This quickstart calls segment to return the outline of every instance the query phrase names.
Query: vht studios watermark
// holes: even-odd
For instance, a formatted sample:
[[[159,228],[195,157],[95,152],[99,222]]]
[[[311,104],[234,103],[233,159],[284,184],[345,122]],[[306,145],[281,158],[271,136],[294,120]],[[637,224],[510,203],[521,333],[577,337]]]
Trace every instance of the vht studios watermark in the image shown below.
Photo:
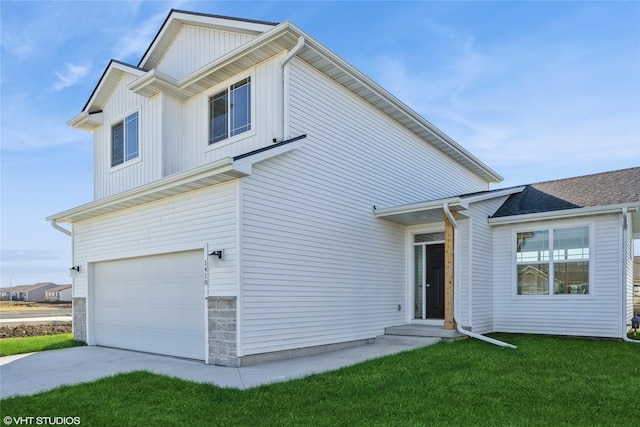
[[[28,416],[17,417],[9,416],[4,416],[2,419],[5,426],[14,425],[41,425],[45,426],[56,425],[62,426],[67,425],[81,425],[81,417],[62,417],[58,416],[52,417]]]

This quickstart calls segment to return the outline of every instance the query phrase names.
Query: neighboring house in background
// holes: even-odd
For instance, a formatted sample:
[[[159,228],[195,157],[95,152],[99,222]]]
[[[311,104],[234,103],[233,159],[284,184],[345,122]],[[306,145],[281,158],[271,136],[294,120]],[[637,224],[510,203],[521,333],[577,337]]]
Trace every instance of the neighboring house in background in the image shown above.
[[[46,290],[59,286],[51,282],[44,282],[30,285],[13,286],[11,292],[13,297],[6,297],[7,300],[11,299],[15,301],[26,301],[39,302],[45,300],[45,294]],[[3,301],[5,298],[5,292],[2,293]]]
[[[95,201],[48,217],[54,227],[72,236],[73,265],[80,267],[73,280],[74,336],[89,343],[187,357],[229,367],[366,343],[393,325],[414,324],[450,330],[457,325],[481,333],[497,331],[621,337],[627,321],[621,306],[630,304],[631,272],[630,251],[633,233],[640,230],[638,191],[640,167],[613,173],[632,178],[618,185],[603,174],[580,180],[604,179],[607,194],[624,187],[619,197],[593,205],[548,192],[548,196],[568,201],[532,211],[522,208],[531,201],[548,201],[538,185],[489,191],[489,185],[503,178],[408,107],[289,21],[278,24],[172,10],[137,67],[111,60],[81,113],[68,124],[94,133]],[[518,271],[541,270],[550,282],[546,294],[518,295]],[[57,224],[72,224],[72,232]]]
[[[72,302],[72,285],[60,285],[53,288],[48,289],[45,293],[45,302]]]

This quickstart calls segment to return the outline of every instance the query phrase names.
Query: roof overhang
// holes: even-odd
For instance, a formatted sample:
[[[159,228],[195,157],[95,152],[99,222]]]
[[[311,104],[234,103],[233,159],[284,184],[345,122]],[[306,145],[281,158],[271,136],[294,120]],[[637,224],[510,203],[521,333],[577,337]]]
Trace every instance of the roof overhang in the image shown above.
[[[227,157],[205,165],[172,175],[145,185],[140,186],[124,192],[88,203],[66,211],[47,217],[46,220],[55,223],[74,223],[169,197],[229,181],[246,176],[251,175],[253,164],[279,155],[297,148],[304,144],[304,135],[254,152],[240,158]]]
[[[147,97],[151,97],[161,92],[165,92],[176,98],[184,100],[200,93],[272,57],[290,49],[296,45],[298,37],[290,28],[290,23],[286,22],[275,27],[269,27],[269,31],[263,33],[254,39],[231,51],[179,80],[174,79],[155,70],[149,71],[129,85],[129,89],[135,93]]]
[[[246,31],[256,32],[257,37],[179,80],[152,69],[148,71],[114,61],[108,67],[83,111],[88,113],[100,111],[124,71],[139,77],[128,86],[134,93],[147,97],[152,97],[162,92],[183,100],[198,94],[227,79],[274,56],[291,50],[302,36],[305,40],[303,48],[298,52],[298,57],[369,103],[474,173],[488,183],[501,182],[502,177],[410,108],[362,73],[290,22],[286,21],[278,25],[250,22],[246,22]],[[174,37],[184,23],[203,25],[214,18],[173,11],[170,23],[166,23],[140,64],[151,69],[158,63],[153,57],[163,50],[159,47]],[[69,121],[83,127],[91,127],[93,123],[83,122],[77,117]]]
[[[183,25],[191,25],[224,31],[254,35],[258,35],[272,29],[277,23],[227,17],[223,16],[197,13],[173,9],[171,10],[154,39],[140,61],[139,66],[148,69],[156,67],[164,54],[179,32]]]
[[[526,187],[522,186],[512,188],[502,189],[446,198],[384,208],[374,208],[374,214],[376,217],[405,225],[413,225],[434,223],[443,221],[444,209],[444,205],[448,206],[450,210],[458,213],[458,218],[464,218],[468,216],[462,212],[468,210],[470,204],[499,197],[505,197],[521,191]]]
[[[139,77],[143,76],[148,71],[115,60],[111,60],[100,78],[89,99],[83,108],[80,114],[67,122],[68,125],[83,130],[90,130],[102,124],[102,117],[97,121],[83,120],[83,118],[88,118],[93,114],[101,112],[114,89],[124,73],[130,74]]]
[[[640,202],[601,206],[577,208],[534,213],[508,216],[493,218],[489,218],[489,224],[493,226],[508,225],[540,221],[545,221],[585,217],[600,215],[615,214],[620,214],[626,210],[631,215],[634,227],[634,238],[640,238]]]

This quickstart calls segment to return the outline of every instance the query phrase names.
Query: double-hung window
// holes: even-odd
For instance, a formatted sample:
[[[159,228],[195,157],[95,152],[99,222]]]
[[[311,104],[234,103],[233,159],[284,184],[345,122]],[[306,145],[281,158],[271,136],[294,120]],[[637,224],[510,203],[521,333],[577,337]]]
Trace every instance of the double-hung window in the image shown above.
[[[247,132],[251,130],[251,76],[230,85],[223,90],[215,94],[209,98],[209,145],[235,136]]]
[[[114,167],[139,157],[139,134],[138,111],[124,118],[124,120],[112,126],[111,130],[112,142],[112,151],[111,166]]]
[[[517,232],[516,240],[517,295],[550,295],[589,294],[590,234],[590,226],[588,226]]]

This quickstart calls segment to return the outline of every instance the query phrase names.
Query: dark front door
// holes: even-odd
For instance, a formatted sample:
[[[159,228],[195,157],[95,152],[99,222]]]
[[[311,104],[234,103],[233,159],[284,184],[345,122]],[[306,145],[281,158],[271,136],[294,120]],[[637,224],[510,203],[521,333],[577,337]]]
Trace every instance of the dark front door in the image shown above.
[[[432,245],[425,245],[425,280],[424,285],[426,289],[426,319],[444,319],[444,267],[445,251],[444,244],[434,244]]]

